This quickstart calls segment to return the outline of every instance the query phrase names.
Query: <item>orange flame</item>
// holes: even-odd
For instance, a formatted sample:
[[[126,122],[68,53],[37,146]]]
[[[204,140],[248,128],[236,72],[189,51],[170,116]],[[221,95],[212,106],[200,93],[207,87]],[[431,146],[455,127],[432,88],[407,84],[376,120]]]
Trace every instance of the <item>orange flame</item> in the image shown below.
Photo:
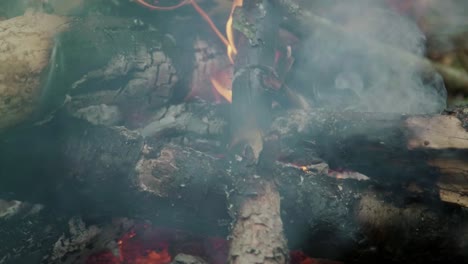
[[[230,60],[233,65],[234,61],[234,57],[237,53],[237,49],[235,45],[234,33],[233,26],[233,16],[234,12],[237,7],[242,7],[243,3],[243,0],[234,0],[231,10],[229,18],[226,24],[226,32],[229,45],[227,45],[227,53]]]
[[[237,7],[242,7],[243,3],[243,0],[234,0],[230,13],[229,17],[226,24],[226,32],[228,44],[226,45],[227,49],[227,53],[230,63],[234,65],[234,59],[237,54],[237,49],[235,43],[233,24],[233,16],[234,12]],[[226,74],[217,74],[210,79],[213,86],[218,93],[225,98],[228,102],[232,103],[232,79],[228,77],[232,77],[233,73],[230,71],[230,75]]]
[[[212,75],[210,79],[211,83],[213,87],[216,91],[218,93],[225,99],[230,103],[232,103],[232,82],[233,68],[234,67],[230,66],[226,68],[219,71]]]
[[[227,49],[227,54],[231,64],[234,64],[234,58],[237,53],[237,49],[235,45],[234,32],[232,24],[233,24],[233,15],[236,8],[243,6],[243,0],[234,0],[230,13],[229,17],[226,24],[226,32],[227,38],[222,34],[205,11],[193,0],[183,0],[176,5],[163,7],[164,6],[156,6],[148,3],[144,0],[134,0],[139,4],[143,6],[152,10],[173,10],[188,4],[191,4],[194,8],[207,23],[217,36],[223,43]],[[213,76],[210,80],[214,89],[224,98],[229,102],[232,102],[232,95],[231,82],[227,83],[230,79],[228,75],[223,74],[219,76]]]

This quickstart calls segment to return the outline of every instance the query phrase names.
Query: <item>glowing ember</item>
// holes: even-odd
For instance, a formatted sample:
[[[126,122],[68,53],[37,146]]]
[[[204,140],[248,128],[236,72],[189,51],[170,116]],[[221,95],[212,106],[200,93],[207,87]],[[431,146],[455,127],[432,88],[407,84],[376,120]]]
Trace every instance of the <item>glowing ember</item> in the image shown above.
[[[206,238],[193,235],[187,232],[173,229],[153,228],[147,224],[137,224],[129,231],[123,234],[117,241],[118,250],[107,249],[92,255],[88,257],[86,264],[169,264],[176,255],[180,253],[188,254],[200,257],[214,264],[222,264],[226,262],[228,248],[226,240],[214,237]]]
[[[175,256],[181,253],[199,257],[211,264],[222,264],[226,263],[228,252],[228,241],[219,237],[203,237],[179,230],[162,228],[154,228],[147,224],[136,224],[132,229],[125,233],[117,240],[118,248],[118,252],[116,250],[106,249],[91,255],[87,259],[86,264],[169,264]],[[310,264],[315,263],[319,264],[332,263],[336,262],[323,262],[316,259],[310,258],[300,251],[291,251],[291,260],[290,264]]]
[[[303,252],[299,251],[291,251],[290,254],[290,263],[293,264],[307,264],[311,263],[312,259],[306,256]]]
[[[150,241],[144,241],[141,237],[137,237],[137,234],[135,230],[131,230],[131,231],[127,233],[118,241],[119,249],[119,254],[121,263],[149,264],[166,264],[171,262],[171,256],[169,255],[167,243],[158,239]]]

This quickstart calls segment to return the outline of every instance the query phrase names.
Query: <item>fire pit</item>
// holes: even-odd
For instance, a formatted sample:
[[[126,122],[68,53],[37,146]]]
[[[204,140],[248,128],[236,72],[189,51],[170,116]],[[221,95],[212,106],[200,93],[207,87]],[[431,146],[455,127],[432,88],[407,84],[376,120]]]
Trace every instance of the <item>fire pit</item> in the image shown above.
[[[32,70],[23,65],[35,56],[24,57],[16,66],[16,58],[6,56],[19,78],[0,79],[0,86],[7,82],[17,86],[34,78],[28,85],[43,93],[29,100],[29,118],[4,123],[21,125],[4,128],[0,142],[0,235],[5,238],[0,243],[0,263],[134,264],[247,264],[270,263],[287,264],[338,263],[461,263],[468,260],[468,107],[446,109],[447,87],[457,75],[457,85],[463,84],[464,72],[449,70],[424,58],[424,34],[408,16],[408,7],[397,1],[316,2],[281,0],[234,1],[230,3],[188,0],[179,2],[138,0],[131,2],[118,0],[111,3],[100,1],[59,5],[53,0],[33,4],[37,11],[0,22],[12,25],[11,32],[24,32],[24,24],[40,21],[46,26],[57,27],[56,21],[64,21],[59,30],[45,30],[40,66]],[[5,97],[0,106],[6,114],[19,107],[16,100]],[[9,48],[18,41],[13,33],[5,36]]]

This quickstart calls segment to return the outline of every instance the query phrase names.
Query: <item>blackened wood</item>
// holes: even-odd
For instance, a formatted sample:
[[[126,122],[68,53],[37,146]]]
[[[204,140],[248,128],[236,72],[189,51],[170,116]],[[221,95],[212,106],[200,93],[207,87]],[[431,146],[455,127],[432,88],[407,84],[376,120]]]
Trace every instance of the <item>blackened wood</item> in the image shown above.
[[[231,208],[233,217],[252,204],[262,200],[262,206],[272,206],[263,202],[264,192],[255,184],[272,184],[255,178],[243,185],[246,173],[251,171],[243,160],[220,156],[224,148],[206,147],[203,151],[196,141],[182,140],[168,143],[160,138],[144,140],[136,134],[123,129],[95,126],[66,117],[69,122],[54,120],[35,129],[3,136],[0,150],[1,162],[1,196],[12,199],[35,201],[62,212],[66,209],[72,213],[84,213],[97,216],[110,215],[141,217],[171,226],[189,220],[185,227],[210,233],[223,222],[229,222],[226,207]],[[311,234],[311,251],[321,256],[355,248],[371,257],[376,255],[365,249],[376,244],[390,256],[400,247],[398,241],[406,243],[405,252],[415,257],[427,252],[427,246],[437,246],[447,256],[458,257],[462,254],[458,247],[463,239],[466,217],[462,211],[442,204],[426,188],[397,188],[373,181],[337,180],[317,172],[306,172],[297,168],[276,163],[269,171],[282,198],[281,203],[283,223],[293,243],[300,243],[303,233]],[[369,190],[375,190],[379,205],[359,216],[357,223],[354,211],[364,207],[362,200]],[[389,218],[379,210],[383,205],[391,210],[393,217]],[[392,220],[388,229],[380,224]],[[375,236],[376,231],[385,232],[385,236]],[[277,194],[270,193],[273,202]],[[225,194],[229,194],[230,199],[226,201]],[[425,255],[424,260],[428,260],[431,255]],[[313,155],[304,158],[311,161]],[[422,218],[429,221],[415,221]],[[239,219],[249,221],[253,218]],[[360,223],[365,223],[364,230]]]
[[[167,103],[172,97],[178,77],[171,55],[176,41],[170,36],[150,25],[155,21],[143,21],[122,17],[116,17],[100,15],[91,15],[84,17],[73,17],[69,30],[56,37],[56,56],[53,61],[54,65],[46,84],[47,88],[44,92],[41,112],[49,112],[63,103],[65,95],[69,95],[72,99],[72,103],[68,105],[73,111],[89,106],[102,104],[118,106],[125,121],[135,119],[139,116],[147,114],[148,109],[156,109]],[[135,124],[131,122],[123,122],[127,126],[133,128]]]
[[[262,149],[261,134],[269,127],[271,120],[270,116],[272,99],[262,81],[263,76],[271,73],[266,72],[273,67],[274,59],[275,38],[277,35],[279,22],[275,22],[275,14],[269,1],[250,1],[245,3],[241,9],[238,8],[234,13],[234,19],[233,26],[236,31],[239,38],[237,45],[238,53],[235,58],[233,83],[232,84],[233,95],[231,111],[231,132],[235,142],[246,140],[251,147],[257,160]]]
[[[199,215],[211,214],[208,209],[202,205],[207,197],[218,197],[210,199],[212,208],[219,207],[224,208],[224,188],[217,186],[218,192],[214,192],[209,184],[222,184],[216,180],[216,168],[225,170],[220,161],[218,167],[209,167],[203,162],[206,158],[201,152],[191,148],[183,149],[175,147],[167,147],[161,150],[163,142],[156,142],[152,147],[158,157],[169,151],[174,154],[174,159],[153,168],[155,175],[154,181],[159,181],[163,177],[168,177],[167,181],[157,189],[151,189],[152,185],[147,183],[149,190],[143,188],[141,163],[152,159],[152,151],[143,157],[142,151],[146,153],[144,139],[139,134],[120,127],[95,126],[86,122],[67,117],[58,117],[48,123],[31,129],[16,131],[2,137],[0,152],[1,198],[39,203],[68,212],[83,213],[94,215],[121,215],[132,216],[139,215],[154,219],[158,214],[163,221],[184,222],[183,211]],[[216,224],[217,219],[207,216],[190,220],[193,224],[210,219]],[[169,175],[162,173],[169,166],[177,166],[178,170]],[[179,209],[171,207],[175,204],[180,205]]]
[[[15,199],[48,204],[63,204],[69,206],[72,210],[93,205],[103,208],[107,207],[112,208],[115,204],[115,199],[124,199],[131,192],[132,178],[134,165],[138,159],[144,142],[140,135],[122,128],[108,128],[91,125],[87,122],[67,117],[63,120],[59,116],[45,125],[13,131],[8,135],[3,135],[0,152],[2,183],[0,188],[3,196],[11,196]]]
[[[233,144],[241,143],[245,167],[235,171],[243,181],[238,180],[235,189],[248,189],[250,194],[246,195],[235,196],[238,200],[238,206],[234,208],[234,226],[230,238],[230,246],[227,263],[236,264],[272,263],[283,264],[288,262],[288,251],[280,213],[280,199],[275,184],[271,179],[275,175],[268,175],[267,171],[263,171],[257,165],[262,152],[265,151],[263,135],[270,125],[271,121],[271,114],[272,99],[265,86],[263,80],[264,76],[270,75],[273,67],[275,55],[275,38],[278,34],[279,22],[270,0],[256,0],[254,1],[244,1],[243,6],[234,11],[233,26],[236,30],[240,39],[236,44],[238,52],[235,59],[234,68],[234,75],[232,84],[231,129]]]

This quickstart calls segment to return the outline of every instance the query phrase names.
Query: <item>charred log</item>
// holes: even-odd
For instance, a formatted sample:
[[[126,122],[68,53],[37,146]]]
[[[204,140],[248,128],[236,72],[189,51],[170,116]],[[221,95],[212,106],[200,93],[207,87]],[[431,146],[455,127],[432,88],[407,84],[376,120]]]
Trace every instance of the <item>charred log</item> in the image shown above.
[[[459,160],[465,160],[468,154],[468,133],[465,129],[465,121],[462,117],[449,113],[431,116],[412,116],[385,114],[359,113],[341,113],[294,111],[285,116],[276,119],[272,127],[272,133],[280,136],[286,143],[287,148],[301,148],[315,151],[317,156],[326,161],[331,168],[357,171],[366,175],[379,182],[394,186],[418,182],[430,190],[434,190],[434,185],[438,185],[440,175],[451,174],[454,184],[451,188],[460,204],[465,204],[462,198],[467,195],[464,191],[466,170]],[[455,199],[444,198],[450,185],[444,184],[440,197],[447,201]],[[447,166],[451,168],[448,174]]]
[[[226,169],[221,162],[216,166],[200,162],[210,156],[191,148],[182,148],[170,145],[163,147],[161,141],[148,146],[138,132],[133,132],[121,127],[111,127],[97,126],[72,118],[59,116],[48,123],[30,130],[16,131],[3,137],[0,157],[2,161],[1,172],[1,194],[3,199],[26,201],[43,204],[63,212],[76,214],[86,212],[92,215],[117,215],[132,216],[139,215],[150,219],[159,218],[172,223],[180,222],[184,211],[199,215],[210,214],[208,208],[201,206],[207,197],[214,197],[212,207],[225,208],[223,187],[217,187],[218,192],[214,192],[208,183],[221,184],[217,180],[217,170]],[[217,220],[207,215],[205,218],[197,217],[200,221],[213,220],[213,226],[218,226]],[[182,205],[180,210],[173,208],[178,204]],[[197,220],[192,215],[193,223],[196,227]],[[151,172],[157,176],[152,178]],[[150,174],[149,180],[147,175],[148,170]]]
[[[115,115],[109,125],[125,125],[131,128],[137,127],[148,113],[163,106],[172,98],[179,80],[172,57],[176,45],[174,37],[138,20],[97,15],[92,15],[85,17],[63,17],[39,13],[27,12],[25,15],[2,21],[0,25],[9,29],[3,31],[5,51],[1,58],[6,68],[1,71],[7,75],[0,82],[9,89],[4,89],[0,92],[2,117],[0,126],[3,130],[25,121],[36,121],[44,119],[71,99],[71,103],[67,105],[70,110],[80,115],[94,107],[108,107],[115,108]],[[32,51],[30,55],[23,55],[23,50]],[[38,33],[29,35],[29,31]]]
[[[244,161],[219,156],[223,148],[216,149],[216,144],[187,139],[174,139],[169,143],[149,139],[145,142],[137,134],[122,129],[91,125],[70,119],[70,123],[60,125],[49,123],[50,129],[41,128],[34,131],[42,140],[25,141],[31,134],[7,138],[2,144],[2,197],[39,202],[50,208],[54,208],[71,213],[86,212],[96,217],[121,215],[134,215],[172,225],[190,217],[190,228],[212,232],[214,227],[224,230],[229,221],[226,208],[232,208],[231,213],[237,220],[246,224],[235,227],[233,234],[241,236],[251,234],[252,229],[263,229],[260,233],[274,239],[260,237],[256,240],[245,237],[233,240],[236,260],[249,255],[241,254],[256,241],[262,241],[262,245],[281,255],[277,243],[283,243],[277,236],[281,229],[277,221],[281,221],[293,241],[305,238],[299,234],[309,233],[312,240],[310,250],[319,256],[331,257],[348,252],[352,248],[370,258],[376,253],[371,248],[382,249],[386,257],[394,256],[403,241],[406,245],[404,257],[421,253],[420,249],[436,245],[447,256],[459,257],[463,253],[458,242],[466,240],[466,234],[459,230],[466,230],[466,216],[458,209],[449,207],[426,197],[431,194],[416,187],[401,189],[392,188],[377,180],[369,181],[337,180],[317,171],[306,171],[278,162],[267,172],[272,174],[272,179],[267,181],[256,178],[249,182],[244,182],[243,177],[248,169]],[[279,215],[279,200],[278,191],[281,195],[282,221]],[[452,223],[444,229],[439,228],[443,223]],[[247,232],[237,229],[251,225]],[[223,198],[226,193],[230,196],[229,203]],[[63,131],[67,136],[61,135],[56,131]],[[43,138],[44,133],[49,134],[50,138]],[[265,255],[269,259],[277,255]],[[277,188],[277,192],[272,191],[268,188]],[[57,167],[58,162],[66,166]]]
[[[283,225],[280,214],[280,203],[279,194],[272,179],[276,175],[268,175],[258,165],[262,155],[265,150],[263,135],[272,120],[270,119],[272,100],[263,81],[264,76],[269,74],[274,66],[275,40],[279,27],[279,21],[270,1],[259,0],[246,2],[234,11],[233,26],[238,32],[237,52],[234,64],[234,75],[232,83],[231,130],[232,144],[241,146],[241,156],[245,159],[246,168],[240,167],[242,171],[235,171],[243,181],[236,187],[240,189],[248,188],[252,196],[248,197],[239,196],[240,201],[235,214],[234,225],[231,236],[228,263],[235,264],[272,263],[283,264],[288,262],[288,253],[286,241],[283,231]]]

